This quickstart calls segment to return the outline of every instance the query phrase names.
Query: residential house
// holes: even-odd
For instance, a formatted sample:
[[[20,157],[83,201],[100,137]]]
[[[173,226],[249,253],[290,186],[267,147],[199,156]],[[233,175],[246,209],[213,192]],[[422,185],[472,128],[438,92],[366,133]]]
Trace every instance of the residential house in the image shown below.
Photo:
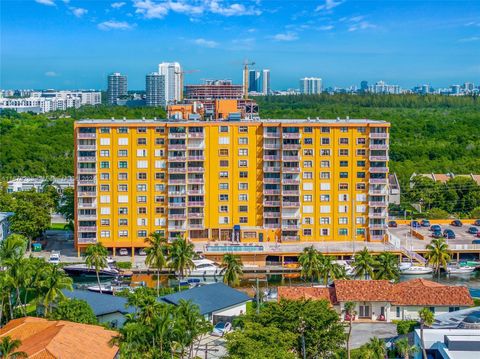
[[[15,214],[12,212],[0,212],[0,242],[1,242],[6,238],[7,238],[10,233],[10,223],[9,218]]]

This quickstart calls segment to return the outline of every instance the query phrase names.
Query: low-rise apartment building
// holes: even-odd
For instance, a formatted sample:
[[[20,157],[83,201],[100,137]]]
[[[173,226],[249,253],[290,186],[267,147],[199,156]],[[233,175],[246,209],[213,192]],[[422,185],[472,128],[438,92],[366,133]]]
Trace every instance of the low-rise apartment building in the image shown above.
[[[144,240],[153,231],[159,232],[169,239],[184,236],[193,241],[288,242],[342,241],[353,240],[383,241],[386,237],[388,178],[389,123],[382,121],[343,119],[329,120],[310,119],[306,120],[177,121],[165,120],[82,120],[75,123],[76,248],[100,241],[110,248],[140,248],[145,246]]]

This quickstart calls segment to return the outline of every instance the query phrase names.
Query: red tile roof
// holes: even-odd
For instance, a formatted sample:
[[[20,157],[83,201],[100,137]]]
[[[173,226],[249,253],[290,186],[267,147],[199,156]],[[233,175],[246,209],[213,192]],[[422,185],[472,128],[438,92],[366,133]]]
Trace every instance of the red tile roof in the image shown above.
[[[391,291],[393,284],[386,280],[335,280],[334,284],[337,300],[341,302],[352,301],[390,301],[392,297]]]
[[[42,318],[27,317],[12,320],[3,327],[0,331],[0,338],[6,336],[16,339],[20,339],[22,343],[18,350],[27,353],[29,359],[67,359],[114,358],[118,351],[118,347],[114,346],[110,346],[109,342],[117,333],[99,326],[82,324],[65,321],[49,321]]]
[[[278,299],[299,300],[305,299],[306,300],[327,300],[332,304],[336,302],[334,295],[334,288],[318,287],[306,287],[296,286],[292,287],[282,286],[278,288]]]

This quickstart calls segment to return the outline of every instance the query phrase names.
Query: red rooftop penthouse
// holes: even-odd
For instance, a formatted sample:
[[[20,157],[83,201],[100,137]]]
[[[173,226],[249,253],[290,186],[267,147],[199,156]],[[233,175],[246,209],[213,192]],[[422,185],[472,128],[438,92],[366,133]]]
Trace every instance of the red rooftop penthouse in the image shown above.
[[[344,314],[344,306],[346,302],[355,302],[358,319],[391,321],[397,319],[418,319],[418,312],[422,307],[427,307],[435,313],[442,313],[466,308],[475,305],[466,286],[449,286],[422,279],[415,279],[395,284],[385,280],[336,280],[331,288],[313,287],[278,287],[278,299],[302,300],[328,300],[331,304],[340,314]]]

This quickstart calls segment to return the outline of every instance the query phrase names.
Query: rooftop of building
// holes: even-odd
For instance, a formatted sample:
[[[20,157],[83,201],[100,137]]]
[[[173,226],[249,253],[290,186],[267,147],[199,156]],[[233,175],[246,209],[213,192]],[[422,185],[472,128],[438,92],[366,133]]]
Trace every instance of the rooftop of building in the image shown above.
[[[118,347],[109,345],[110,340],[117,335],[117,332],[108,330],[101,326],[82,324],[65,321],[50,321],[42,318],[30,317],[24,317],[12,320],[0,329],[0,338],[9,336],[13,339],[18,339],[22,342],[18,350],[26,353],[28,358],[40,358],[44,359],[57,358],[68,359],[107,358],[115,358],[118,352]]]
[[[118,312],[124,314],[130,313],[134,312],[134,308],[127,306],[127,298],[119,296],[114,296],[106,294],[97,293],[84,290],[79,290],[75,289],[72,291],[64,290],[63,293],[67,298],[83,300],[87,302],[90,306],[94,312],[95,316],[100,316],[104,315]]]

